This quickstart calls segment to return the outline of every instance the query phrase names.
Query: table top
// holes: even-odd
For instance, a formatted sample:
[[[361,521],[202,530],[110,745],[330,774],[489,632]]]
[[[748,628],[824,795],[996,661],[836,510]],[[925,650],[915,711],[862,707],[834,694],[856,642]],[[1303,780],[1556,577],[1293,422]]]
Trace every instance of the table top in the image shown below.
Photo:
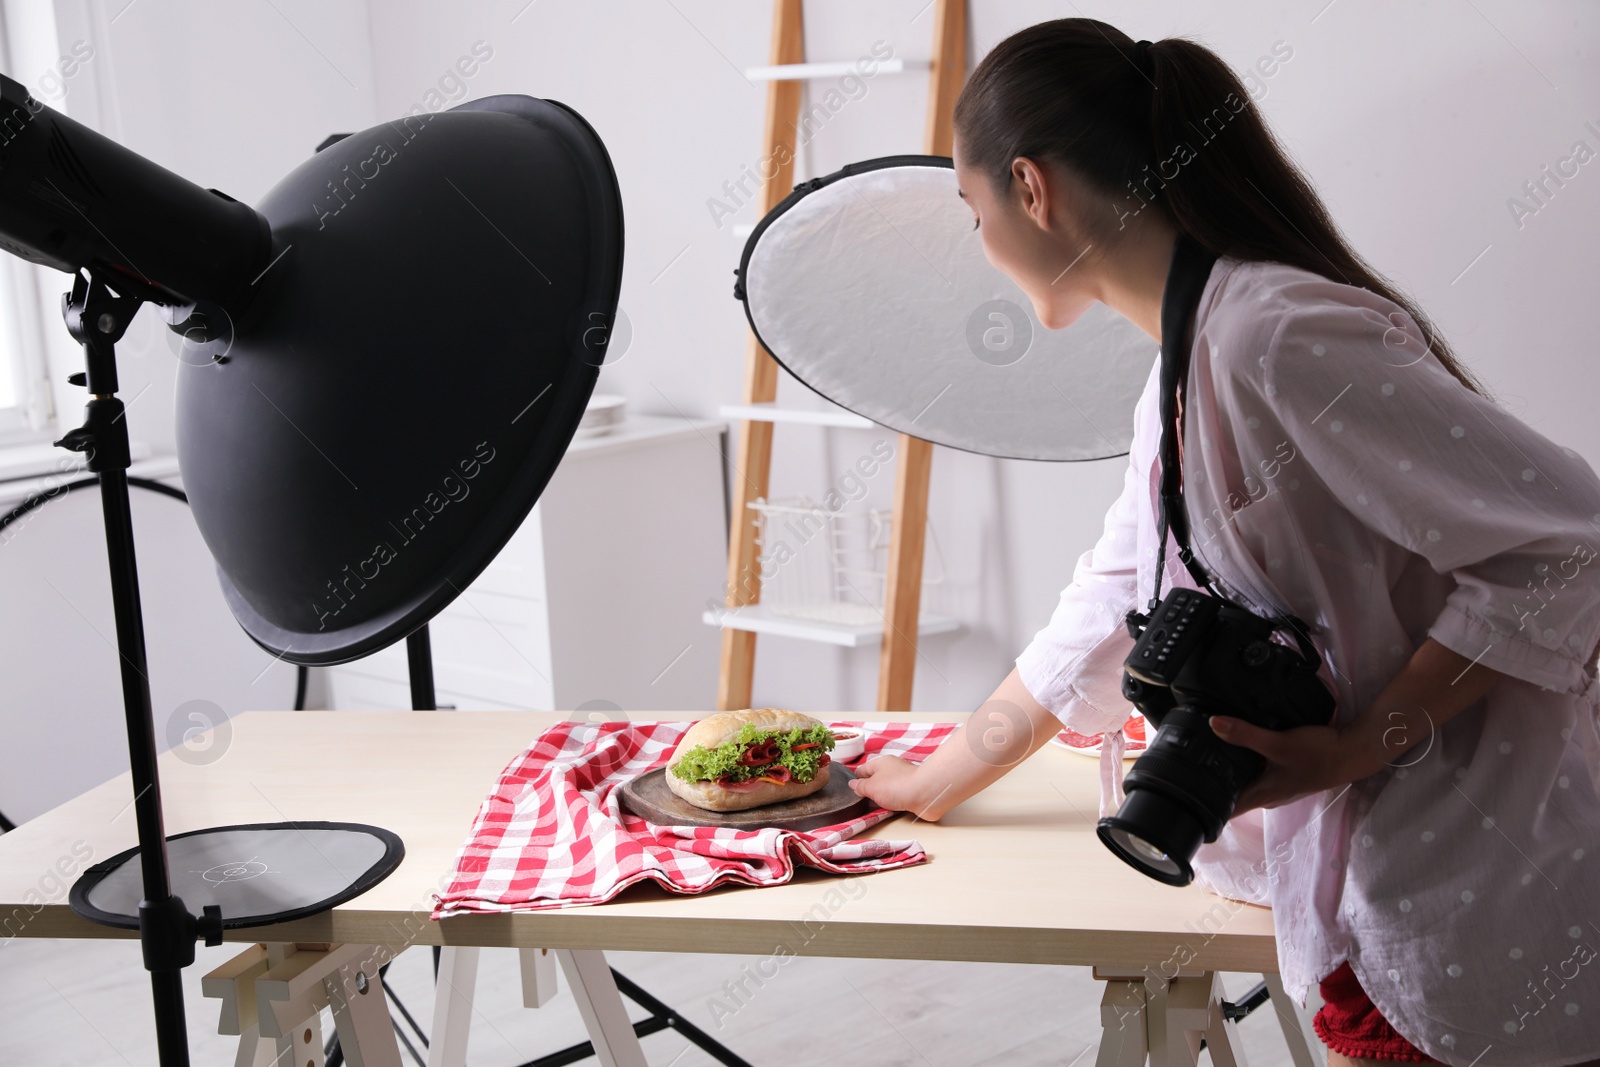
[[[360,821],[399,833],[407,851],[400,869],[367,893],[327,913],[271,927],[227,931],[227,940],[431,944],[990,961],[1159,968],[1169,975],[1199,970],[1276,971],[1271,911],[1222,899],[1195,885],[1180,890],[1149,880],[1114,857],[1096,837],[1098,762],[1049,743],[984,791],[933,824],[900,812],[863,836],[920,840],[930,859],[914,867],[843,877],[804,867],[784,886],[724,887],[685,897],[651,884],[634,885],[607,904],[557,910],[429,919],[433,891],[448,875],[480,805],[502,769],[548,726],[573,716],[562,712],[249,712],[233,718],[222,755],[201,766],[166,753],[159,762],[168,835],[218,825],[295,820]],[[65,887],[80,870],[136,844],[130,780],[126,773],[0,837],[0,931],[31,937],[127,937],[133,933],[90,924],[68,908]],[[963,722],[970,713],[817,713],[825,721]],[[695,721],[709,712],[635,712],[634,721]]]

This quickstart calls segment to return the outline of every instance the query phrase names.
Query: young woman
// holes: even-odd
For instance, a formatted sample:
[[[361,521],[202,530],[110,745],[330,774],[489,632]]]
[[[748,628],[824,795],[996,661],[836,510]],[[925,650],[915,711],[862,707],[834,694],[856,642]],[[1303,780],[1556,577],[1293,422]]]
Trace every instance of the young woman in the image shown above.
[[[1218,255],[1190,327],[1191,360],[1180,415],[1184,493],[1194,553],[1230,598],[1264,616],[1292,613],[1307,623],[1338,706],[1334,724],[1274,732],[1215,715],[1215,733],[1268,759],[1221,837],[1196,856],[1197,878],[1218,893],[1274,908],[1282,978],[1298,1001],[1317,982],[1326,1003],[1315,1023],[1335,1065],[1373,1060],[1557,1067],[1600,1058],[1600,684],[1600,481],[1589,465],[1492,403],[1419,309],[1351,251],[1313,190],[1267,131],[1245,88],[1213,52],[1181,38],[1137,43],[1105,23],[1071,18],[1030,27],[999,44],[975,70],[956,107],[955,172],[991,260],[1026,292],[1045,327],[1064,328],[1098,299],[1159,339],[1163,288],[1178,235]],[[1120,695],[1121,662],[1133,644],[1122,618],[1153,592],[1160,405],[1157,367],[1139,401],[1125,487],[1052,616],[972,723],[1004,718],[1023,728],[993,749],[994,729],[963,728],[921,765],[880,757],[860,769],[859,790],[880,804],[936,820],[1066,728],[1104,735],[1102,813],[1115,807],[1126,702]],[[1169,536],[1163,588],[1195,587]]]

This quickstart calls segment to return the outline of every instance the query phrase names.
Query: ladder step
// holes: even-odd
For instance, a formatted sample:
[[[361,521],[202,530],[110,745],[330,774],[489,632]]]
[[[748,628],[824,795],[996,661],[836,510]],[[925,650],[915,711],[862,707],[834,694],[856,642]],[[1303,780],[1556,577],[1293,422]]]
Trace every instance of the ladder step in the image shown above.
[[[703,612],[702,620],[709,625],[767,635],[789,637],[852,648],[881,646],[884,626],[881,621],[863,624],[831,623],[777,614],[764,604],[758,603],[737,608]],[[919,620],[918,632],[919,640],[924,637],[955,632],[960,629],[960,621],[950,617],[922,613]]]
[[[752,81],[769,81],[802,80],[842,76],[851,73],[862,74],[858,67],[862,60],[806,63],[751,67],[744,70],[745,77]],[[907,60],[896,58],[878,61],[874,75],[901,73],[912,70],[927,70],[930,64],[928,60]]]
[[[831,410],[785,408],[772,403],[721,405],[717,411],[722,418],[762,422],[785,423],[868,429],[875,428],[877,424],[864,417],[836,407]]]

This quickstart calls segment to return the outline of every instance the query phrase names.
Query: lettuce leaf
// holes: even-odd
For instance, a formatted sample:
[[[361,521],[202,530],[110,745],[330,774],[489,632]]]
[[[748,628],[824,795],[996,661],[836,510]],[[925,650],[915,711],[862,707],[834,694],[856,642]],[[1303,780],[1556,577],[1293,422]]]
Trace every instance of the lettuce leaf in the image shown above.
[[[772,767],[780,765],[789,768],[796,782],[810,782],[818,773],[821,755],[834,747],[834,735],[825,725],[781,731],[764,729],[752,723],[745,723],[735,738],[713,749],[695,745],[668,769],[678,778],[688,781],[714,780],[730,774],[734,781],[744,781],[756,777]],[[738,758],[753,741],[776,740],[780,750],[779,760],[756,767],[743,766]],[[820,746],[794,752],[793,745],[816,743]]]

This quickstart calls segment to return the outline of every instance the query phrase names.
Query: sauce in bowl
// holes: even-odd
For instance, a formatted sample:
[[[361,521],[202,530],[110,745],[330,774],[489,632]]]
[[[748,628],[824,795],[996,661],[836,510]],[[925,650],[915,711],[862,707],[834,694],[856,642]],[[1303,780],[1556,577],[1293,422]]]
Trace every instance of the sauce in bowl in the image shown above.
[[[864,754],[864,737],[860,730],[848,728],[832,730],[835,741],[835,745],[830,754],[834,760],[844,762],[854,760]]]

